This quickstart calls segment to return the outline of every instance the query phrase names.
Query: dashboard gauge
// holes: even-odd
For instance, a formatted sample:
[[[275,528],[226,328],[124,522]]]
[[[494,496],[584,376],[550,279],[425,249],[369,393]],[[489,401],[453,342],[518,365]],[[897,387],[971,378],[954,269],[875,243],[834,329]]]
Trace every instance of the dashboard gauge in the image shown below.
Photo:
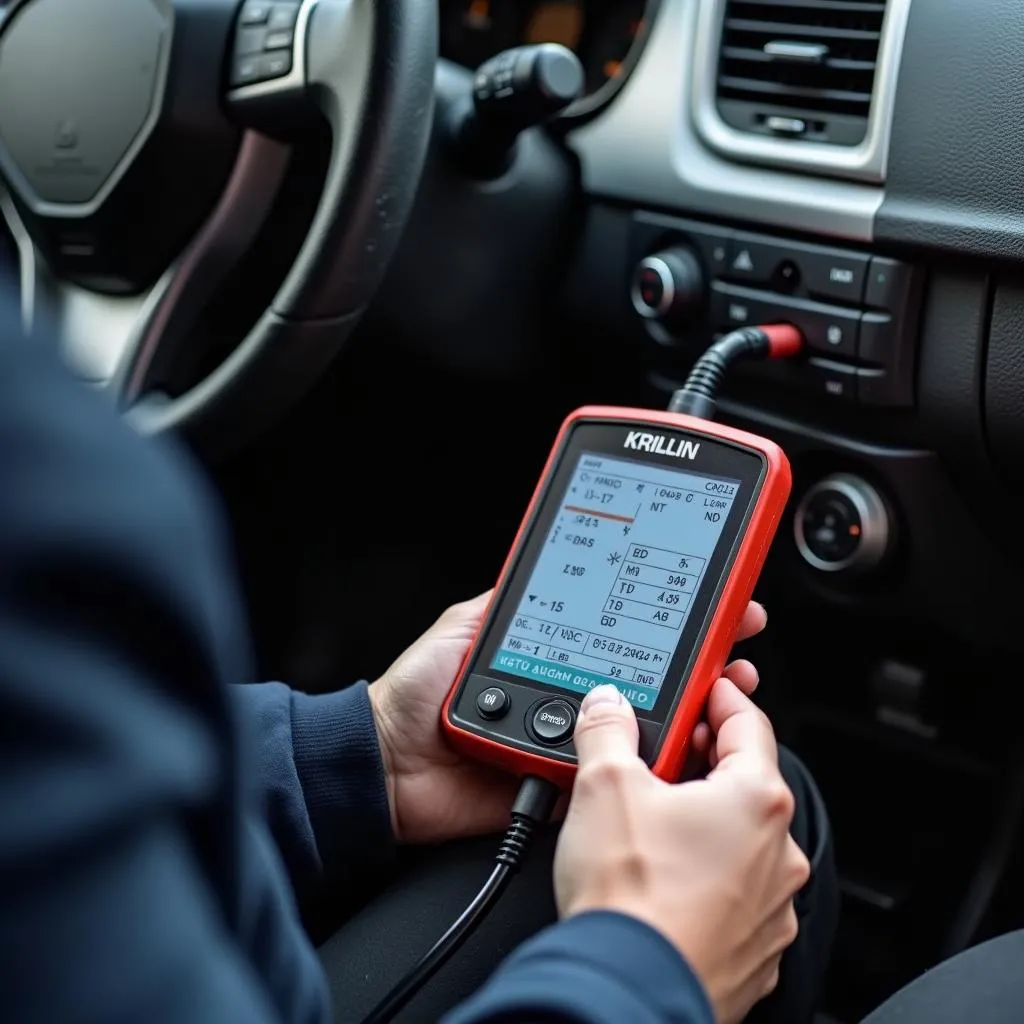
[[[586,74],[586,90],[589,95],[595,93],[609,83],[618,79],[625,73],[627,58],[637,38],[643,30],[646,5],[645,0],[622,0],[606,8],[598,24],[593,26],[590,44],[582,55]]]
[[[580,0],[544,0],[533,9],[528,18],[523,39],[524,44],[558,43],[572,50],[578,49],[584,28],[584,11]]]
[[[469,68],[475,68],[501,51],[520,45],[522,29],[521,5],[515,0],[449,0],[441,5],[440,48],[443,56]]]

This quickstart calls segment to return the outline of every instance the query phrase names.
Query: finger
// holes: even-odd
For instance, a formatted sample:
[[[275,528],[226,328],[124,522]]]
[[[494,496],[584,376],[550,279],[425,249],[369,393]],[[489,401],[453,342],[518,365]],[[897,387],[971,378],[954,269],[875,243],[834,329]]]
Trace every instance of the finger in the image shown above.
[[[759,674],[755,666],[749,660],[739,659],[726,666],[723,673],[724,677],[728,679],[747,696],[751,696],[757,688],[759,681]]]
[[[601,685],[590,691],[582,702],[574,736],[579,766],[582,771],[590,764],[636,758],[638,749],[638,727],[633,709],[613,685]]]
[[[748,605],[741,620],[736,636],[736,643],[748,639],[763,631],[767,623],[767,614],[764,606],[752,600]]]
[[[712,689],[707,708],[707,720],[716,737],[717,765],[719,769],[729,757],[742,754],[764,760],[777,766],[778,753],[774,733],[767,718],[730,679],[723,678],[718,680]]]
[[[691,741],[691,752],[693,757],[701,760],[706,759],[710,752],[713,738],[710,727],[706,722],[699,722],[693,733]]]
[[[447,608],[435,622],[433,629],[443,632],[450,631],[463,632],[467,630],[474,631],[479,627],[486,613],[494,590],[490,590],[466,601],[455,604]]]
[[[713,736],[706,722],[701,722],[695,727],[687,753],[684,768],[679,781],[689,781],[701,778],[707,774],[710,754],[713,744]]]

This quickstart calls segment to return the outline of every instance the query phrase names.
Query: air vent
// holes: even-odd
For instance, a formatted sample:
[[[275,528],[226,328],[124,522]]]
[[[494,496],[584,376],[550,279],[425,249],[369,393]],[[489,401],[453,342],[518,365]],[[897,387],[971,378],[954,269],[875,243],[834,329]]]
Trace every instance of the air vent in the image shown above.
[[[886,8],[885,0],[726,0],[717,73],[716,105],[721,120],[738,131],[782,139],[797,139],[851,147],[865,141]]]

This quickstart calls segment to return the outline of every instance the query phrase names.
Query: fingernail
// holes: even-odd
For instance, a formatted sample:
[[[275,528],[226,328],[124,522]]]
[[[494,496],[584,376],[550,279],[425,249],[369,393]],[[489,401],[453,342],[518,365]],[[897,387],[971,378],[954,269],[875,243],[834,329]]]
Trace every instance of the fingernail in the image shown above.
[[[767,624],[768,614],[766,609],[763,603],[757,602],[761,608],[765,625]]]
[[[599,704],[620,704],[623,698],[619,690],[611,684],[602,684],[589,692],[585,697],[581,705],[581,711],[584,712]]]

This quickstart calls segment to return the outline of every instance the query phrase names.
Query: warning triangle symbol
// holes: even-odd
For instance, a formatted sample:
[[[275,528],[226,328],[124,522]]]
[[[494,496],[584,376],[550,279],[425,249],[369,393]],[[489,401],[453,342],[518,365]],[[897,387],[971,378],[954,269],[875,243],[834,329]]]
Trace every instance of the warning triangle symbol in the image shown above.
[[[736,257],[733,262],[733,269],[748,272],[754,269],[753,262],[749,250],[743,249]]]

